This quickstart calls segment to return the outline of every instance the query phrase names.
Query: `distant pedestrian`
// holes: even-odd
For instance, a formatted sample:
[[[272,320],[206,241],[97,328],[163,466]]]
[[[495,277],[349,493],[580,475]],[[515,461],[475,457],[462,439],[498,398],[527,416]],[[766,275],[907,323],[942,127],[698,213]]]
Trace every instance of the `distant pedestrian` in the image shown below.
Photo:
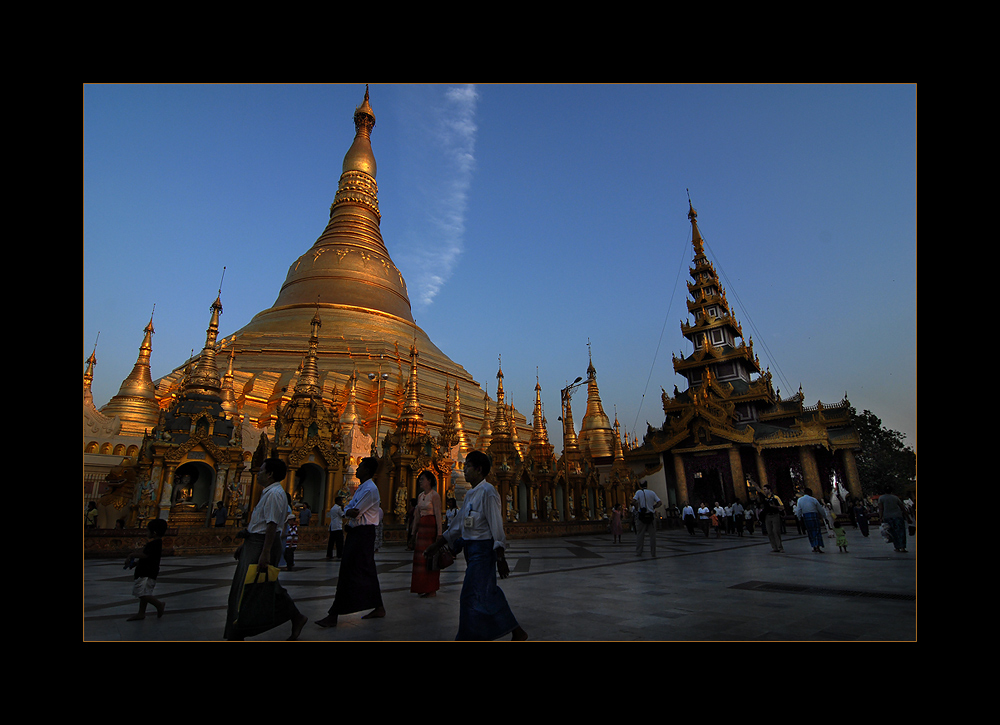
[[[215,527],[225,527],[227,520],[227,511],[223,501],[219,501],[213,514],[215,525]]]
[[[285,530],[285,548],[284,552],[285,566],[286,571],[295,571],[294,559],[298,543],[298,523],[294,513],[288,514]]]
[[[857,499],[854,504],[854,516],[856,525],[863,536],[867,538],[869,535],[869,516],[866,504],[863,499]]]
[[[610,529],[613,536],[613,543],[621,543],[621,539],[623,530],[622,519],[622,507],[620,503],[616,503],[613,507],[610,519]]]
[[[343,520],[344,514],[343,501],[343,497],[337,496],[334,503],[329,512],[329,533],[326,556],[327,559],[332,559],[335,550],[337,560],[341,557],[344,540],[343,535]]]
[[[708,537],[711,523],[711,511],[703,501],[698,510],[698,519],[703,532],[706,538]]]
[[[696,523],[697,522],[693,508],[689,502],[682,510],[681,516],[684,524],[689,532],[689,535],[693,536]]]
[[[656,558],[656,525],[654,515],[655,509],[662,507],[662,502],[656,493],[648,490],[646,481],[640,481],[639,488],[634,495],[633,502],[638,511],[637,534],[636,555],[641,557],[645,539],[648,533],[650,540],[650,552],[652,557]]]
[[[743,537],[743,532],[745,520],[745,513],[744,508],[740,502],[736,501],[732,506],[733,518],[733,523],[735,531],[739,537]]]
[[[907,553],[906,544],[906,537],[907,533],[906,526],[909,520],[909,516],[902,501],[888,489],[878,498],[878,510],[880,519],[888,525],[891,538],[896,553]]]
[[[781,536],[782,532],[782,522],[784,510],[784,505],[781,500],[773,491],[769,484],[765,484],[762,488],[754,485],[760,496],[761,515],[763,519],[762,524],[765,529],[774,553],[784,553]]]

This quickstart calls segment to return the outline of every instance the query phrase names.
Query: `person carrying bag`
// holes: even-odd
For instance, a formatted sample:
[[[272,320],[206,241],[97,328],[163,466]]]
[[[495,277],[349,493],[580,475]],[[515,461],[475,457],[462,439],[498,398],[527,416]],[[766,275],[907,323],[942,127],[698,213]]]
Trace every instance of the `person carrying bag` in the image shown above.
[[[656,557],[656,531],[654,517],[654,510],[663,504],[655,492],[647,491],[647,481],[640,481],[639,488],[636,492],[633,501],[638,512],[636,556],[641,556],[646,535],[648,533],[650,537],[650,551],[652,556]],[[648,506],[652,500],[652,507]]]
[[[289,620],[288,612],[279,607],[278,577],[280,569],[270,565],[265,570],[252,566],[247,571],[235,626],[242,630],[257,630],[266,631]]]

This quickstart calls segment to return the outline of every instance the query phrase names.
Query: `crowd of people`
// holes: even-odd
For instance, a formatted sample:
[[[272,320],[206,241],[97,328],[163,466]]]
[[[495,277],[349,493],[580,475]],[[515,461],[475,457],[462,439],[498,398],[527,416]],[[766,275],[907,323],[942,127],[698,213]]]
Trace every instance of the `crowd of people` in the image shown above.
[[[841,502],[840,513],[836,512],[830,500],[816,498],[807,487],[788,501],[784,501],[767,486],[756,488],[755,495],[749,502],[715,500],[664,507],[656,512],[656,527],[660,529],[686,528],[690,536],[716,537],[753,535],[758,532],[771,540],[773,552],[784,552],[780,537],[794,525],[797,534],[808,536],[813,552],[822,553],[826,539],[832,538],[840,551],[847,551],[846,525],[868,538],[872,522],[880,524],[879,533],[901,553],[906,553],[906,535],[915,531],[916,507],[911,495],[902,500],[888,491],[877,497],[849,497]],[[609,518],[608,525],[616,543],[620,542],[621,530],[627,529],[640,534],[639,507],[634,499],[628,511],[616,505]]]
[[[496,488],[485,480],[492,466],[488,455],[472,450],[464,463],[465,480],[470,486],[460,508],[450,497],[444,510],[433,472],[424,471],[417,477],[418,496],[412,500],[406,518],[407,548],[413,552],[410,592],[421,598],[434,597],[440,588],[441,559],[464,553],[466,569],[460,598],[458,640],[494,640],[510,634],[512,640],[528,639],[496,581],[510,575],[504,552],[507,547],[500,496]],[[784,552],[782,538],[792,520],[800,535],[807,535],[813,552],[821,554],[829,537],[841,552],[847,552],[845,521],[867,538],[872,521],[880,522],[880,533],[899,553],[906,553],[906,536],[915,532],[915,503],[909,496],[904,500],[887,491],[876,499],[856,498],[844,502],[839,517],[828,500],[822,501],[807,487],[786,503],[767,485],[755,487],[755,495],[748,503],[715,501],[669,507],[641,480],[627,512],[617,503],[607,521],[615,543],[621,543],[622,530],[629,524],[636,534],[636,555],[642,555],[647,537],[651,555],[656,556],[656,529],[683,525],[691,536],[752,536],[758,530],[769,538],[773,553]],[[277,569],[293,571],[299,524],[308,525],[312,513],[307,504],[295,515],[290,495],[281,487],[288,468],[278,459],[265,459],[256,476],[261,495],[246,527],[236,536],[244,540],[234,554],[237,563],[230,591],[224,639],[241,640],[290,622],[290,640],[298,639],[307,621],[276,577]],[[339,616],[364,611],[363,620],[387,616],[374,558],[382,543],[383,513],[375,478],[379,460],[365,457],[356,470],[361,483],[346,506],[338,496],[329,513],[328,559],[340,560],[336,591],[327,615],[314,624],[326,628],[337,626]],[[149,544],[129,553],[125,567],[135,567],[133,594],[139,601],[139,611],[130,620],[143,619],[149,604],[162,616],[165,605],[153,596],[166,522],[159,518],[149,523]],[[262,575],[270,597],[263,620],[259,611],[248,614],[251,588],[259,584]]]
[[[459,604],[459,627],[456,640],[493,640],[509,635],[514,642],[527,639],[496,581],[509,576],[500,496],[495,487],[485,480],[491,469],[490,458],[480,451],[471,451],[464,464],[465,481],[471,486],[460,509],[453,499],[443,511],[434,473],[424,470],[417,479],[419,494],[413,501],[406,520],[407,546],[414,552],[410,591],[422,598],[434,597],[439,588],[442,557],[465,553],[466,569]],[[276,577],[269,581],[267,577],[281,569],[293,571],[299,524],[306,525],[311,514],[307,503],[296,517],[288,494],[280,487],[287,470],[282,460],[266,459],[255,478],[262,492],[246,528],[238,536],[245,540],[233,556],[238,561],[232,582],[223,637],[228,640],[242,640],[290,622],[290,640],[298,639],[307,621]],[[314,623],[323,628],[336,628],[340,616],[363,612],[362,620],[387,617],[374,557],[382,544],[383,516],[378,488],[374,482],[379,460],[372,457],[360,461],[356,472],[361,483],[347,504],[338,496],[330,512],[327,558],[340,560],[335,595],[326,616]],[[150,603],[161,617],[163,604],[151,596],[155,577],[143,576],[143,585],[134,587],[141,608],[135,618],[141,618]],[[272,601],[265,615],[250,606],[258,586],[265,585]],[[129,560],[145,558],[142,550],[132,552]],[[151,529],[151,540],[163,535]]]

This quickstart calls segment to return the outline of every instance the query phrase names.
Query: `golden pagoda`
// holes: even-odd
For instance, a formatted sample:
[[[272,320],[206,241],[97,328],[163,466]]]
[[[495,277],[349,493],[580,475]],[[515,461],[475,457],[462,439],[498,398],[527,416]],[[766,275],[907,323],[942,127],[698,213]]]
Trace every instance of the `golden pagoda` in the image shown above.
[[[108,418],[118,418],[121,422],[119,434],[141,436],[153,428],[158,420],[160,407],[157,402],[156,391],[151,377],[150,363],[154,330],[151,314],[150,320],[145,329],[137,360],[130,374],[123,382],[118,393],[99,411]],[[85,395],[90,392],[90,385],[85,383]],[[93,374],[91,365],[88,372],[91,380]]]
[[[449,486],[458,461],[472,446],[467,429],[490,431],[490,398],[463,367],[446,356],[414,322],[406,285],[381,236],[376,164],[371,142],[376,119],[366,87],[363,102],[354,111],[355,137],[343,160],[339,182],[323,231],[310,248],[293,261],[273,304],[223,340],[218,339],[222,289],[211,307],[211,323],[201,351],[155,382],[149,379],[152,322],[148,325],[135,369],[103,412],[94,408],[90,389],[96,357],[92,353],[84,378],[84,436],[85,474],[107,489],[105,475],[116,466],[133,467],[138,479],[130,490],[144,490],[143,514],[168,516],[177,525],[205,525],[209,508],[224,500],[232,522],[247,514],[251,505],[253,461],[275,454],[291,464],[285,486],[298,506],[307,502],[319,515],[328,510],[334,494],[351,493],[356,465],[362,457],[375,454],[383,461],[377,479],[387,514],[398,514],[398,501],[416,495],[415,482],[420,470],[434,469],[443,487]],[[530,431],[524,416],[500,400],[496,409],[506,431]],[[130,523],[143,519],[136,498],[132,498]],[[116,487],[116,506],[125,495],[126,486]],[[453,408],[449,395],[450,385],[456,394]]]
[[[786,401],[772,387],[770,371],[762,370],[751,340],[743,342],[742,326],[733,315],[713,264],[707,259],[695,209],[689,204],[694,256],[687,306],[694,323],[682,322],[680,331],[693,344],[692,354],[673,358],[674,371],[687,379],[689,385],[685,391],[662,392],[663,424],[658,428],[649,427],[641,445],[631,445],[623,457],[636,469],[644,468],[647,477],[668,493],[670,505],[747,501],[755,487],[769,482],[784,500],[792,499],[801,488],[810,487],[819,498],[832,498],[835,486],[842,494],[861,495],[853,451],[859,447],[859,439],[851,423],[848,397],[833,405],[805,406],[802,391]]]
[[[377,439],[379,423],[393,423],[403,410],[409,378],[404,371],[410,346],[419,352],[420,407],[427,429],[437,434],[444,422],[446,384],[460,384],[466,391],[480,388],[471,375],[434,345],[425,332],[415,324],[404,278],[393,262],[380,231],[381,216],[376,179],[377,168],[371,142],[376,119],[366,87],[364,101],[354,112],[355,137],[343,160],[341,176],[326,226],[313,245],[291,264],[274,303],[225,340],[231,348],[234,390],[247,428],[265,429],[274,423],[275,410],[288,400],[313,316],[318,315],[325,333],[316,352],[317,382],[323,401],[340,410],[349,380],[354,376],[354,394],[362,430]],[[157,381],[157,397],[162,401],[181,385],[183,365]],[[467,423],[478,429],[484,413],[482,402],[475,395],[463,411]],[[527,430],[524,416],[519,416],[518,425]]]
[[[615,434],[608,417],[603,408],[596,379],[596,371],[591,357],[588,365],[587,374],[588,395],[587,409],[582,422],[578,440],[579,447],[599,465],[611,462],[614,454],[614,446]]]

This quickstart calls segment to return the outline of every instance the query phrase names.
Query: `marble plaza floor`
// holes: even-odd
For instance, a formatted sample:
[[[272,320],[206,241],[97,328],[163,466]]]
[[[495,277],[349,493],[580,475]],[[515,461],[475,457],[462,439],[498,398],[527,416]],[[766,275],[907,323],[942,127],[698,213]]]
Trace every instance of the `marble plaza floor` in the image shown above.
[[[868,538],[848,528],[849,552],[841,553],[829,538],[824,554],[813,554],[807,538],[791,532],[784,537],[785,554],[773,554],[765,536],[691,536],[678,529],[657,532],[657,558],[635,555],[635,535],[626,531],[622,544],[614,544],[610,535],[509,541],[507,558],[513,572],[500,585],[522,627],[533,641],[917,641],[916,565],[917,538],[908,538],[908,554],[896,554],[875,529]],[[124,570],[119,559],[85,559],[83,637],[85,641],[221,641],[226,611],[226,602],[235,564],[231,556],[164,557],[154,595],[166,604],[165,615],[158,619],[151,607],[144,621],[125,621],[138,610],[131,593],[132,572]],[[313,623],[325,615],[335,591],[340,562],[325,560],[325,551],[298,551],[295,572],[281,572],[281,581],[308,620],[299,641],[451,641],[457,632],[459,597],[465,565],[462,558],[442,573],[438,596],[422,599],[409,592],[412,555],[401,545],[386,545],[376,556],[387,617],[363,621],[361,613],[341,616],[337,628],[324,630]],[[291,631],[288,624],[252,639],[283,641]]]

